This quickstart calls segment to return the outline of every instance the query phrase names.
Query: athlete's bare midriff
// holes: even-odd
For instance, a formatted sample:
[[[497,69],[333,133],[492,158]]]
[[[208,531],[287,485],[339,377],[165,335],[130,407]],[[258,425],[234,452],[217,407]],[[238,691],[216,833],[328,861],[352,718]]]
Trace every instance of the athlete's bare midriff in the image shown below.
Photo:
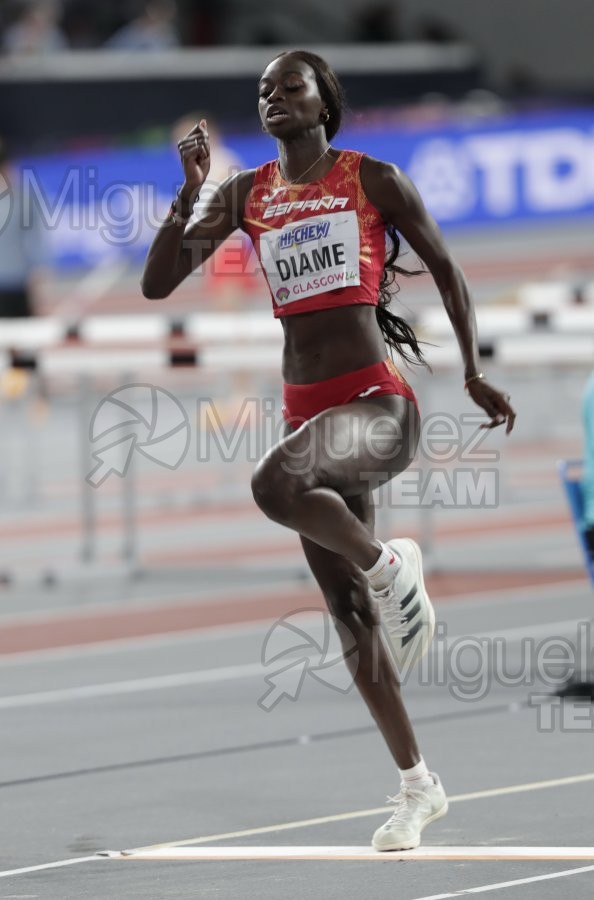
[[[388,355],[384,339],[376,320],[376,307],[369,304],[334,308],[281,317],[285,338],[283,354],[282,372],[284,381],[291,384],[309,384],[349,372],[382,361]]]

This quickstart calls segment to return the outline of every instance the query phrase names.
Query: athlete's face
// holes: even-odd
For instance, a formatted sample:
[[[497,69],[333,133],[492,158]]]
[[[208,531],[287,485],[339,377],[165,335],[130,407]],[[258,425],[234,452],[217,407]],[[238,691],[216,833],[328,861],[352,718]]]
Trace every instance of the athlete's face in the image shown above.
[[[289,138],[322,126],[326,106],[320,95],[314,71],[308,64],[295,57],[288,55],[276,59],[266,68],[259,82],[259,112],[261,120],[267,131],[277,138]]]

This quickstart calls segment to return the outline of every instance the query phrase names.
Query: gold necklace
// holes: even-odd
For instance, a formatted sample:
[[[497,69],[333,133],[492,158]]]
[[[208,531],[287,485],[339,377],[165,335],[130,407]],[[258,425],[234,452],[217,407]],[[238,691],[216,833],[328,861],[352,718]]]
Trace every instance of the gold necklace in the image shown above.
[[[327,154],[330,149],[332,149],[329,144],[322,153],[310,166],[294,179],[289,179],[284,176],[281,169],[280,159],[279,157],[278,164],[280,173],[282,178],[290,184],[294,184],[298,182],[301,178],[314,168],[317,163]]]

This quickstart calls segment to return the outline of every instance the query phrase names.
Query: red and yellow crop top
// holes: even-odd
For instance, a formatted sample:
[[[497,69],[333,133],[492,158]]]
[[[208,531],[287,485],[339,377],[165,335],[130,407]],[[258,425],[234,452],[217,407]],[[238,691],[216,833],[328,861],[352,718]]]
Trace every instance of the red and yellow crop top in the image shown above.
[[[244,211],[244,227],[252,241],[259,258],[271,292],[275,317],[347,305],[364,304],[376,305],[385,256],[385,224],[379,212],[367,199],[360,180],[360,166],[363,153],[343,150],[324,179],[306,184],[291,184],[283,180],[276,159],[256,169],[253,185],[247,196]]]

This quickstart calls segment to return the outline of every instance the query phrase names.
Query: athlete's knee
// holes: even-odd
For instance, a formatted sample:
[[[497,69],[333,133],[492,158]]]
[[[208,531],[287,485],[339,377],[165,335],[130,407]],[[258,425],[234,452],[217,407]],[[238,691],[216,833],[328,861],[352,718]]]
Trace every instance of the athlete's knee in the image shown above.
[[[284,465],[281,456],[273,454],[264,458],[258,464],[252,476],[251,485],[254,500],[261,510],[270,518],[281,523],[288,521],[291,516],[291,512],[299,495],[313,486],[306,474],[296,474],[289,471]]]
[[[274,477],[269,467],[263,459],[257,465],[252,475],[251,482],[251,488],[253,497],[257,505],[262,511],[267,512],[271,504],[275,484],[277,480]]]

